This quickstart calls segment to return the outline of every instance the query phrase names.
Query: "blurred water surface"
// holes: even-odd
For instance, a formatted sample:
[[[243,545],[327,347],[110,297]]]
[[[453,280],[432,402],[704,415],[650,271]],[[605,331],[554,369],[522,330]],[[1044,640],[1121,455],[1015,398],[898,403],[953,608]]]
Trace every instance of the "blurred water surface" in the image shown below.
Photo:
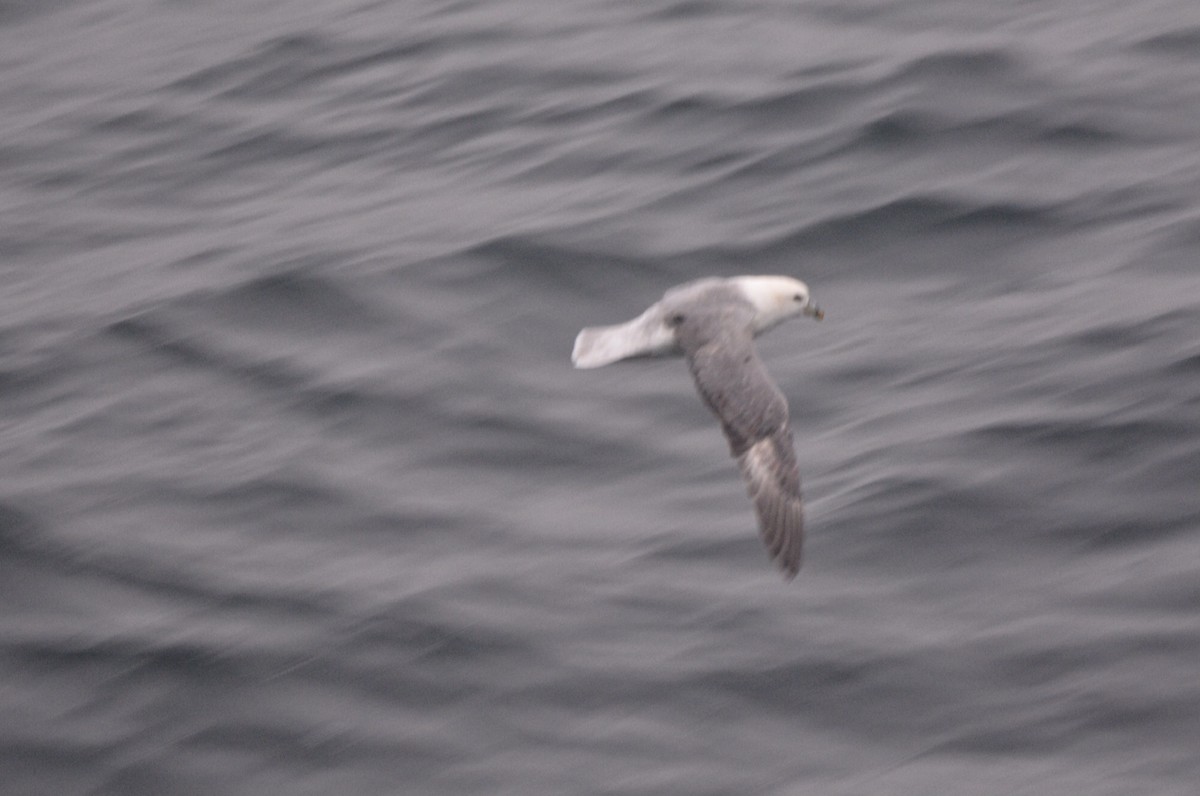
[[[1187,794],[1200,782],[1200,12],[1193,0],[992,3],[979,0],[433,2],[33,0],[0,4],[0,776],[5,794]],[[678,360],[573,372],[568,355],[578,327],[630,318],[672,285],[707,274],[786,273],[808,280],[828,319],[782,326],[759,346],[791,404],[810,523],[805,569],[789,586],[766,560],[733,462]]]

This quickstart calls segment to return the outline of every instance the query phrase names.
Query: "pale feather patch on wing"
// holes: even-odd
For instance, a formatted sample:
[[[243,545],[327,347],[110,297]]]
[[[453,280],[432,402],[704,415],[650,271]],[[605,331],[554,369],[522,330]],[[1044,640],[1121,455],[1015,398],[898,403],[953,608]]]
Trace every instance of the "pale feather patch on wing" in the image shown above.
[[[798,474],[790,471],[795,465],[779,456],[776,438],[769,437],[761,439],[751,446],[738,460],[746,481],[748,493],[754,504],[759,523],[760,534],[771,556],[789,577],[794,577],[800,568],[803,542],[803,510],[801,496],[788,485],[797,482]]]

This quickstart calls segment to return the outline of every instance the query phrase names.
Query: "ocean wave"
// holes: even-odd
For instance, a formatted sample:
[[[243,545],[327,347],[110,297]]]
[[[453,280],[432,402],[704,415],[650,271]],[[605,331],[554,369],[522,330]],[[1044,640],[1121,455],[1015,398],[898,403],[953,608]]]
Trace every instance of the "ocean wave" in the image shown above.
[[[1142,38],[1135,42],[1134,48],[1142,51],[1194,58],[1200,50],[1200,26],[1185,26],[1173,30]]]

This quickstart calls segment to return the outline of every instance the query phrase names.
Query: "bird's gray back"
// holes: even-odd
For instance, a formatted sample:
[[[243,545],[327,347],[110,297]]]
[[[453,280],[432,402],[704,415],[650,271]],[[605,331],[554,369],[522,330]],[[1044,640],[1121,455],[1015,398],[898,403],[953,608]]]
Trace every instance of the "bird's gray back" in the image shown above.
[[[753,307],[743,293],[728,279],[711,277],[698,280],[671,288],[665,292],[660,304],[667,312],[681,312],[687,310],[703,312],[727,305],[743,305],[752,312]]]

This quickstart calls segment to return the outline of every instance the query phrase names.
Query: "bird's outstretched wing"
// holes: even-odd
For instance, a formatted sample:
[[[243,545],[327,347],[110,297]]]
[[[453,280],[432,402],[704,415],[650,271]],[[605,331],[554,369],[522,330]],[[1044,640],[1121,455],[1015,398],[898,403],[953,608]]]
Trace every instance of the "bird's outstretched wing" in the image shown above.
[[[799,480],[790,431],[785,428],[781,433],[760,440],[748,449],[738,460],[758,517],[760,534],[772,557],[789,578],[794,578],[800,569],[804,533],[802,500],[799,489]]]
[[[694,339],[689,335],[686,318],[680,324],[678,335],[701,397],[721,423],[733,456],[738,461],[757,515],[760,534],[772,557],[790,579],[798,573],[802,557],[803,513],[799,474],[788,418],[786,399],[770,377],[756,351],[750,331],[725,324],[706,327],[722,329],[715,338]]]

